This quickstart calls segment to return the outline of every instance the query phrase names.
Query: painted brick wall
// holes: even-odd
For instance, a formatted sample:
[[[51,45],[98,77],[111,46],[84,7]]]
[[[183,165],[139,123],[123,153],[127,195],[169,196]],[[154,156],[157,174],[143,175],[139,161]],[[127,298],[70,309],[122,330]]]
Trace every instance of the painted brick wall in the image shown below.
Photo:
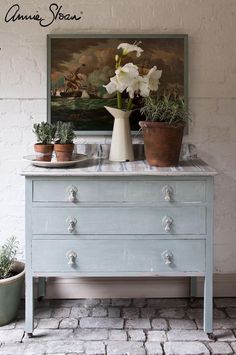
[[[32,124],[46,119],[46,34],[52,33],[187,33],[189,37],[189,86],[190,106],[193,116],[193,120],[190,126],[190,134],[184,139],[197,145],[200,156],[219,170],[220,174],[216,179],[215,196],[215,271],[220,272],[236,272],[236,117],[236,0],[77,0],[62,0],[58,2],[64,6],[66,12],[77,13],[83,11],[82,20],[78,22],[56,22],[50,27],[42,28],[35,22],[26,22],[4,23],[5,12],[15,2],[7,0],[1,2],[0,19],[0,152],[0,241],[13,234],[20,238],[22,251],[24,247],[24,179],[19,176],[22,155],[31,154],[33,141]],[[46,17],[50,0],[24,0],[19,2],[23,13],[33,13],[37,10]]]

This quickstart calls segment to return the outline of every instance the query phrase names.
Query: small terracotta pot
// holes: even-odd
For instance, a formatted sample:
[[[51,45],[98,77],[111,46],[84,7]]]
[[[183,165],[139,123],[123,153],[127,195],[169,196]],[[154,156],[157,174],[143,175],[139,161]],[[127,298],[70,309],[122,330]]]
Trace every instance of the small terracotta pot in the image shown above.
[[[56,154],[57,161],[70,161],[72,158],[72,156],[74,148],[74,144],[73,143],[71,144],[54,144],[54,150]]]
[[[167,123],[146,121],[142,121],[138,123],[142,129],[144,138],[144,146],[146,158],[149,165],[154,166],[165,167],[174,166],[178,165],[181,147],[183,136],[184,126],[186,125],[180,123],[175,125],[171,125]]]
[[[46,144],[38,143],[34,145],[34,149],[36,154],[36,160],[39,161],[51,161],[53,149],[53,144]]]

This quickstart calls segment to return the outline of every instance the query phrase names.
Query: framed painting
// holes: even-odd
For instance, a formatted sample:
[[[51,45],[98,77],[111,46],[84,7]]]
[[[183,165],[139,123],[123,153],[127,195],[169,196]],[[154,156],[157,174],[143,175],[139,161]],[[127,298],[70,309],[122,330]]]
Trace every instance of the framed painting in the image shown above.
[[[136,41],[141,41],[140,46],[144,51],[138,59],[134,53],[128,54],[123,64],[132,62],[144,71],[156,65],[157,69],[162,70],[159,89],[155,95],[160,95],[173,92],[184,99],[187,105],[188,87],[188,60],[187,49],[188,39],[187,35],[102,35],[48,35],[48,85],[47,89],[48,105],[48,122],[66,121],[72,122],[74,129],[80,134],[98,134],[102,135],[111,134],[113,126],[112,118],[103,106],[111,106],[116,107],[116,97],[108,94],[104,87],[109,81],[110,77],[114,75],[115,67],[115,57],[118,45],[124,42],[132,44]],[[136,97],[133,111],[130,118],[131,130],[135,132],[139,130],[138,122],[141,118],[139,109],[142,105],[142,97]],[[127,97],[127,93],[122,93],[124,101]]]

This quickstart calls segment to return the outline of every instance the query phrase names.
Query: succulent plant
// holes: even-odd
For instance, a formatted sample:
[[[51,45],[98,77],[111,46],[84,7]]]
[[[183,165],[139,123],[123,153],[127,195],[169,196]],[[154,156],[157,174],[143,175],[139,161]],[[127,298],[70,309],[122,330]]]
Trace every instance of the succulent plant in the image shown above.
[[[19,243],[14,236],[11,236],[0,248],[0,279],[4,279],[12,276],[12,269],[14,261],[14,259],[18,249]]]
[[[141,114],[145,116],[147,121],[160,122],[171,124],[184,123],[190,119],[190,114],[183,99],[173,95],[164,95],[160,98],[156,97],[156,98],[149,97],[145,98],[145,102],[144,106],[140,110]]]
[[[58,121],[56,125],[55,139],[55,143],[58,144],[72,144],[75,136],[75,134],[72,126],[71,123]]]
[[[37,138],[37,142],[43,144],[51,144],[54,139],[56,130],[55,125],[47,123],[48,122],[41,122],[41,123],[33,125],[33,132],[36,136]]]

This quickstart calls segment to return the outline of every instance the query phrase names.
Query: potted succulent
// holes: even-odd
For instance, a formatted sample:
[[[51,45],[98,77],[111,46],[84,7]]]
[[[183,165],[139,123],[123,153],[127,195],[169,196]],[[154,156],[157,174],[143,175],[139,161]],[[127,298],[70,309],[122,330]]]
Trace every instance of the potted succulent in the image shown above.
[[[55,126],[46,122],[41,122],[41,123],[33,125],[33,131],[37,138],[37,142],[34,146],[34,148],[36,155],[36,160],[41,161],[51,161],[53,149],[53,145],[52,142],[54,138],[55,132]]]
[[[0,249],[0,326],[6,325],[16,318],[20,299],[22,285],[23,285],[25,271],[24,270],[24,263],[15,260],[15,256],[18,249],[18,243],[15,237],[10,237],[6,242]]]
[[[64,122],[58,121],[56,125],[55,139],[54,150],[56,154],[57,161],[70,161],[72,158],[72,156],[74,148],[73,140],[75,136],[71,123]]]
[[[178,165],[184,129],[186,122],[190,117],[190,115],[184,102],[184,101],[175,95],[164,95],[160,98],[150,98],[152,97],[145,98],[145,103],[141,110],[141,114],[145,115],[146,119],[147,120],[139,122],[139,124],[143,132],[144,140],[144,146],[147,162],[151,165],[163,167],[174,166]]]

